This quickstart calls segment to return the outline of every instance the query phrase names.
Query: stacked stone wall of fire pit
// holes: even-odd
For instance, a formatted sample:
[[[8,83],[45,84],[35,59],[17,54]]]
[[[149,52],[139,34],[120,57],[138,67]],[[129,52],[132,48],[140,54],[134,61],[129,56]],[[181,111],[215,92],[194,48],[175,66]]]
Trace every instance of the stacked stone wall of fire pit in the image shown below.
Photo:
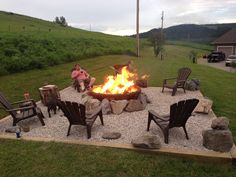
[[[97,99],[89,95],[91,94],[84,94],[82,97],[82,105],[83,103],[86,107],[86,112],[90,113],[93,110],[99,106],[103,107],[102,108],[102,111],[104,115],[110,114],[112,113],[118,115],[122,113],[124,111],[130,112],[146,110],[145,109],[148,103],[150,103],[150,101],[145,93],[140,93],[137,98],[138,99],[134,99],[126,100],[127,99],[119,100],[110,100],[110,101],[106,98],[105,98],[101,101]]]

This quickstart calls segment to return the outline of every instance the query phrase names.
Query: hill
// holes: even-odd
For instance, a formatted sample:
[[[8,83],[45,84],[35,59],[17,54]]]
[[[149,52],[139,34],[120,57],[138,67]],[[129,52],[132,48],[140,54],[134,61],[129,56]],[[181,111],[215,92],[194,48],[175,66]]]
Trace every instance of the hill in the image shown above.
[[[189,24],[185,24],[174,26],[169,27],[164,29],[164,32],[167,40],[187,41],[196,42],[210,42],[212,41],[221,35],[233,28],[236,28],[236,23],[230,23],[226,24],[207,24],[203,25]],[[160,31],[160,28],[155,28],[148,31],[140,34],[141,39],[142,38],[148,38],[152,33]],[[132,35],[133,38],[136,35]]]
[[[132,38],[109,35],[97,32],[91,32],[71,27],[63,27],[55,23],[9,12],[0,11],[0,75],[3,75],[33,69],[41,69],[45,67],[82,59],[94,56],[113,54],[122,54],[127,53],[132,54],[135,49],[135,44]]]

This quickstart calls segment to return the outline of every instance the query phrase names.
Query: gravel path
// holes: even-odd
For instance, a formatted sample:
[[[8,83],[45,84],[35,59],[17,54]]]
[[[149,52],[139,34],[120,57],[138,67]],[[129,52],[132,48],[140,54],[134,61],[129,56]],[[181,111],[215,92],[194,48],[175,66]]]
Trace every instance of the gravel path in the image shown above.
[[[99,119],[96,120],[92,129],[92,138],[88,140],[86,134],[86,129],[82,126],[72,126],[71,134],[68,138],[66,135],[69,123],[67,119],[63,115],[60,110],[56,115],[52,114],[52,118],[48,118],[48,114],[46,112],[46,108],[40,103],[38,104],[41,108],[46,118],[44,119],[46,126],[42,126],[36,117],[21,123],[30,125],[31,131],[27,133],[22,133],[23,136],[34,137],[41,137],[65,139],[82,140],[97,142],[126,143],[130,143],[133,138],[143,135],[150,134],[159,136],[162,142],[162,145],[174,148],[201,150],[207,150],[202,145],[202,130],[210,128],[211,122],[214,117],[210,117],[209,115],[196,114],[189,119],[186,126],[190,138],[188,141],[185,137],[184,131],[180,128],[174,128],[170,130],[169,141],[168,145],[164,144],[163,139],[163,134],[156,124],[152,123],[151,125],[150,132],[146,132],[148,110],[152,109],[156,111],[160,114],[168,114],[170,105],[180,100],[192,98],[203,98],[202,94],[198,91],[193,91],[195,92],[187,91],[185,95],[182,90],[177,92],[176,96],[172,97],[171,92],[167,90],[163,93],[161,93],[161,88],[155,87],[150,87],[141,90],[148,96],[152,104],[148,104],[145,110],[131,113],[125,112],[119,115],[109,114],[111,115],[104,115],[104,122],[105,126],[102,126]],[[61,91],[61,96],[62,100],[66,100],[80,102],[81,98],[81,93],[76,92],[73,88],[69,87]],[[116,131],[122,134],[121,138],[114,140],[106,140],[101,138],[104,131]],[[4,129],[12,125],[12,119],[10,118],[0,123],[0,134],[6,134]]]

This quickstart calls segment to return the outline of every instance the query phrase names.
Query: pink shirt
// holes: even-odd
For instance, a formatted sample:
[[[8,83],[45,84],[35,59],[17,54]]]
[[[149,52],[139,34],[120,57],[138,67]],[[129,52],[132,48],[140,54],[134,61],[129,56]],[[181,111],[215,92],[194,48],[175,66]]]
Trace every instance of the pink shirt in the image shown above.
[[[74,70],[71,74],[72,79],[75,79],[82,80],[89,78],[87,77],[88,75],[86,71],[82,69],[81,68],[78,72],[78,70]]]

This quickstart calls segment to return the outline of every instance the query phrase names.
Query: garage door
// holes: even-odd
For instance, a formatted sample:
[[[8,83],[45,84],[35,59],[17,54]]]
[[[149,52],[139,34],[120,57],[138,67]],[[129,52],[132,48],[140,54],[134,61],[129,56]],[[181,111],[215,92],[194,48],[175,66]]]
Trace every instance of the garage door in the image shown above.
[[[220,51],[226,54],[225,55],[227,58],[229,55],[233,55],[233,46],[218,46],[217,49],[217,51]]]

